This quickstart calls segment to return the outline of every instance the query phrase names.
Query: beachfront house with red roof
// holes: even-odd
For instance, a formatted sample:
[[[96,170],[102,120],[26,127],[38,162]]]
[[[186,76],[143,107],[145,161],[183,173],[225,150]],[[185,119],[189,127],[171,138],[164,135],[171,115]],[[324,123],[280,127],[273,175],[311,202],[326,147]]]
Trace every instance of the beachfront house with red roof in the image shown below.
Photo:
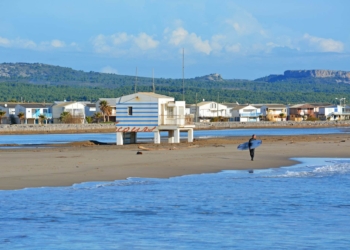
[[[295,104],[297,105],[290,106],[289,109],[289,116],[290,120],[295,121],[301,121],[306,120],[310,118],[316,118],[315,110],[315,106],[314,106],[310,104]]]

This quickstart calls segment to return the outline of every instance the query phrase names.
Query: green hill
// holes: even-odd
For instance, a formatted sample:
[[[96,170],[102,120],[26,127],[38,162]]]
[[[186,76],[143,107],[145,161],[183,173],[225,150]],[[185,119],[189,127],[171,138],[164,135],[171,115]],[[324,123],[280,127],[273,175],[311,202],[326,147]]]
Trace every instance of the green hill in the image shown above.
[[[137,91],[152,91],[153,78],[143,77],[137,77],[137,82],[134,76],[79,71],[64,67],[35,63],[1,63],[0,68],[0,101],[19,100],[43,102],[41,101],[51,102],[57,100],[68,100],[93,101],[103,97],[117,97],[128,94],[134,93],[135,83],[137,84]],[[254,81],[234,79],[223,79],[218,73],[185,80],[185,99],[187,103],[194,103],[203,99],[224,102],[255,103],[286,103],[313,102],[335,102],[335,98],[344,97],[349,101],[350,95],[350,84],[333,77],[314,77],[307,75],[303,77],[287,77],[271,80],[271,76],[258,79]],[[182,79],[154,78],[156,92],[162,94],[173,96],[178,100],[182,100]]]

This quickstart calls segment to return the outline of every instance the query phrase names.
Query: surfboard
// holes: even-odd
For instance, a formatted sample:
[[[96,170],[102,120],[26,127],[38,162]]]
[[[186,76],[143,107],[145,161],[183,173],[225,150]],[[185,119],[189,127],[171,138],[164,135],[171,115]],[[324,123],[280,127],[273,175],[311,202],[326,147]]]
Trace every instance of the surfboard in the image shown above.
[[[236,148],[239,150],[248,150],[249,148],[249,142],[246,142],[241,144]],[[260,140],[256,140],[252,141],[251,149],[252,149],[256,148],[262,144],[262,141]]]

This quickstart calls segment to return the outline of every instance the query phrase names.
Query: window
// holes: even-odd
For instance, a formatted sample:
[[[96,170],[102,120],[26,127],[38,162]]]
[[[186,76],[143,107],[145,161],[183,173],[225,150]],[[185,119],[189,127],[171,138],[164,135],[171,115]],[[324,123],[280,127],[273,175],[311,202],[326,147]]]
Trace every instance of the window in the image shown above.
[[[215,103],[211,103],[210,106],[211,109],[213,109],[217,108],[217,104]]]
[[[184,107],[179,107],[179,115],[181,116],[185,115]]]
[[[174,108],[172,107],[167,107],[167,114],[168,118],[173,118],[174,116]]]
[[[128,107],[128,115],[133,115],[133,111],[132,107]]]

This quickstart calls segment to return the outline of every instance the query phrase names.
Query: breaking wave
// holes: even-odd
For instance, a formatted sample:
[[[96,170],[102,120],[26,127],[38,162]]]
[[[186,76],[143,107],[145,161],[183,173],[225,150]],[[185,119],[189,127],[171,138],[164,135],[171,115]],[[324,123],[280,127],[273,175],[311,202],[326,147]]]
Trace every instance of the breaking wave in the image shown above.
[[[330,164],[328,164],[324,166],[308,166],[304,168],[307,168],[300,171],[295,171],[287,170],[284,174],[273,176],[282,178],[284,177],[287,178],[295,177],[293,178],[310,177],[326,177],[334,175],[338,175],[349,174],[350,172],[350,162],[333,162]]]

